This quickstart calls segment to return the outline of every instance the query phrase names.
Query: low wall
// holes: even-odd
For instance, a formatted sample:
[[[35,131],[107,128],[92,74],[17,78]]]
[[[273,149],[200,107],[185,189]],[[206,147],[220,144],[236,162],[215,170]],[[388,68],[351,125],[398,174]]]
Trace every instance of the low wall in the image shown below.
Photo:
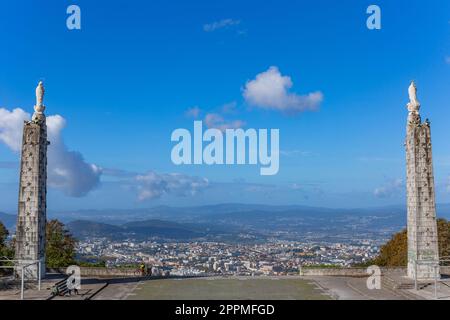
[[[299,273],[300,276],[330,276],[353,277],[366,277],[369,275],[366,268],[313,268],[303,267]],[[94,267],[80,267],[81,276],[90,277],[111,277],[109,278],[118,277],[138,277],[140,275],[136,268],[116,268]],[[381,268],[382,274],[386,272],[395,273],[406,273],[406,268]],[[55,273],[66,274],[66,268],[59,268],[53,269],[49,269],[47,269],[47,273]],[[441,273],[443,274],[450,275],[450,267],[441,267]]]
[[[353,277],[366,277],[370,275],[367,271],[367,268],[313,268],[303,267],[299,273],[300,276],[330,276]],[[381,272],[397,272],[402,272],[406,273],[406,268],[381,268]]]
[[[80,267],[81,277],[97,277],[101,278],[126,277],[136,277],[140,276],[140,275],[136,268],[116,268],[94,267]],[[367,268],[302,268],[299,274],[301,276],[346,276],[350,277],[361,276],[367,276]],[[46,273],[55,273],[66,274],[66,268],[48,268]]]
[[[137,268],[116,268],[94,267],[80,267],[81,276],[88,277],[128,277],[136,277],[141,275],[137,272]],[[66,268],[48,268],[46,273],[55,273],[66,274]]]

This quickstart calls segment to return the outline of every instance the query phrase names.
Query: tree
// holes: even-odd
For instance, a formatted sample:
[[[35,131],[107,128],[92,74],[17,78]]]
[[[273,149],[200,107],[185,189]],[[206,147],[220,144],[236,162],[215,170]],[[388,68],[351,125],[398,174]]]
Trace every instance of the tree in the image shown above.
[[[438,227],[439,245],[439,254],[441,258],[444,257],[450,257],[450,221],[448,221],[444,219],[438,219],[437,223]]]
[[[407,266],[407,230],[405,229],[400,232],[396,234],[394,234],[390,241],[381,247],[379,255],[377,256],[372,264],[380,266]]]
[[[14,259],[14,244],[12,243],[7,244],[6,240],[9,234],[9,232],[3,224],[4,223],[0,222],[0,260]],[[11,265],[11,263],[9,262],[0,262],[0,266]],[[3,269],[0,269],[0,274],[4,274],[9,272]]]
[[[407,231],[405,229],[393,236],[391,240],[381,247],[380,254],[369,264],[374,264],[380,266],[407,266]],[[439,257],[450,257],[450,221],[443,219],[437,219],[439,250]]]
[[[66,228],[64,224],[57,220],[51,220],[47,222],[46,229],[46,261],[47,267],[51,268],[55,268],[66,267],[73,264],[76,264],[75,259],[75,250],[76,240],[69,232]]]
[[[0,222],[0,249],[4,247],[6,242],[6,240],[9,234],[9,232],[3,224],[4,223]]]
[[[4,223],[0,222],[0,259],[13,259],[14,257],[14,242],[12,241],[9,243],[5,242],[9,234],[9,232],[3,224]]]

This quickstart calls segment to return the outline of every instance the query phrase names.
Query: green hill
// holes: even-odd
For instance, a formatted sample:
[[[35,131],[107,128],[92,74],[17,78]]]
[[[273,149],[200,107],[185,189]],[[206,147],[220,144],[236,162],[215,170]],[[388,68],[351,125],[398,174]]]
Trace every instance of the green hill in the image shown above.
[[[76,238],[80,239],[93,236],[110,238],[118,240],[130,237],[136,237],[140,239],[145,239],[149,237],[157,237],[175,239],[190,239],[202,237],[206,235],[206,230],[201,230],[199,226],[194,227],[188,224],[184,224],[173,222],[153,219],[149,220],[131,222],[120,226],[116,226],[104,223],[82,220],[73,221],[67,224],[68,229]]]
[[[394,235],[391,240],[381,247],[380,254],[372,261],[369,263],[374,265],[391,267],[398,266],[407,266],[407,233],[406,229]],[[439,253],[441,258],[450,256],[450,221],[443,219],[437,219],[439,243]]]

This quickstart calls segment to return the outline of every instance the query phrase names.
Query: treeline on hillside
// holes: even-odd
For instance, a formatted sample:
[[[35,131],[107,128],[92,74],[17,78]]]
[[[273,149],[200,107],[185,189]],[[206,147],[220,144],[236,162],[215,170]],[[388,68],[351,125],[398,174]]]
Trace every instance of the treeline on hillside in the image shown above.
[[[381,247],[379,255],[373,260],[368,263],[368,265],[374,265],[390,267],[405,266],[407,265],[407,233],[406,229],[398,233],[394,234],[390,241]],[[441,258],[450,256],[450,221],[443,219],[437,219],[438,232],[439,254]]]

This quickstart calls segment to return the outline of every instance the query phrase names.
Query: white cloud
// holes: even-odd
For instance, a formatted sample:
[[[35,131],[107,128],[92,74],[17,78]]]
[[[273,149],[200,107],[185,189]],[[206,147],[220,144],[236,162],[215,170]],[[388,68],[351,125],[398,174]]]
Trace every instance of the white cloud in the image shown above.
[[[199,116],[201,112],[201,109],[199,107],[195,106],[191,108],[190,107],[187,111],[186,109],[185,115],[186,117],[191,118],[197,119]]]
[[[212,22],[214,23],[206,24],[203,26],[203,30],[206,32],[211,32],[215,31],[219,29],[225,28],[233,26],[238,25],[240,24],[240,20],[228,19],[221,19],[223,20]]]
[[[11,149],[15,152],[19,152],[21,148],[23,121],[30,119],[30,114],[19,108],[17,108],[11,111],[0,107],[0,142],[2,142]]]
[[[194,195],[209,185],[209,181],[205,178],[197,177],[193,177],[186,175],[177,173],[165,174],[159,174],[151,171],[143,175],[137,175],[135,179],[138,185],[138,199],[141,201],[160,198],[164,195],[170,195],[183,196]]]
[[[48,148],[48,182],[49,186],[63,191],[67,196],[80,197],[85,195],[99,184],[102,171],[98,166],[85,162],[81,153],[74,151],[70,151],[64,143],[61,132],[65,126],[66,122],[64,118],[58,115],[47,116],[48,139],[51,143]],[[9,111],[0,107],[0,142],[2,142],[15,152],[20,152],[22,140],[23,125],[23,121],[30,119],[30,114],[19,108]]]
[[[51,143],[48,152],[48,178],[49,186],[62,190],[67,195],[75,197],[80,197],[84,196],[93,189],[100,183],[100,177],[103,171],[97,165],[85,162],[82,154],[76,151],[70,151],[64,143],[62,138],[61,131],[65,126],[66,122],[64,118],[58,115],[47,117],[48,136]]]
[[[215,128],[224,131],[227,129],[236,129],[245,126],[245,122],[241,120],[236,120],[228,121],[223,118],[223,116],[217,113],[207,113],[204,120],[205,124],[208,128]]]
[[[305,111],[314,111],[318,109],[323,99],[323,94],[319,91],[310,93],[306,95],[299,95],[295,93],[290,93],[289,91],[293,85],[291,78],[288,76],[282,76],[278,68],[272,65],[268,70],[257,75],[255,79],[247,82],[244,89],[243,96],[248,104],[257,107],[265,109],[271,109],[283,111],[289,113],[297,113]]]
[[[245,126],[245,122],[241,120],[231,120],[225,119],[233,114],[237,113],[236,106],[237,108],[237,104],[234,100],[233,102],[227,103],[215,109],[217,111],[205,111],[205,116],[203,117],[203,121],[207,128],[215,128],[224,131],[227,129],[236,129]],[[189,118],[199,119],[203,111],[197,106],[186,109],[185,116]]]
[[[389,182],[382,186],[375,189],[374,192],[375,197],[380,198],[388,198],[392,197],[396,195],[401,191],[404,186],[404,184],[403,180],[399,178]]]

